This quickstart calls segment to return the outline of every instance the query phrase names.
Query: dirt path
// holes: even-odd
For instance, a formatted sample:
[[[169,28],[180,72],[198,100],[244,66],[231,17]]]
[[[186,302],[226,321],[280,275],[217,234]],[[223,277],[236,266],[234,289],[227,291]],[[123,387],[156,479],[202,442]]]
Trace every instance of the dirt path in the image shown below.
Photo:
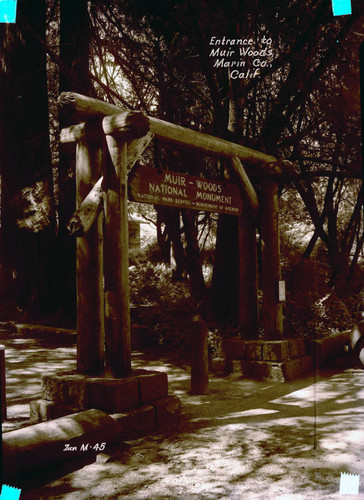
[[[183,407],[183,417],[180,424],[149,437],[121,444],[109,450],[110,460],[106,463],[92,463],[41,486],[34,483],[22,491],[21,499],[124,499],[128,500],[187,499],[332,499],[347,498],[364,499],[364,370],[344,369],[336,373],[318,375],[314,385],[312,377],[295,383],[271,384],[242,380],[235,376],[222,379],[211,377],[209,394],[205,396],[189,396],[189,367],[177,366],[165,360],[133,354],[133,366],[160,369],[169,373],[170,391],[180,396]],[[25,360],[21,361],[21,353],[9,345],[7,350],[12,362],[10,388],[15,385],[15,376],[22,378],[17,370],[32,370],[30,378],[35,385],[43,362],[44,370],[56,370],[64,362],[70,369],[74,359],[74,348],[51,349],[43,359],[38,347],[33,361],[29,349]],[[353,497],[339,494],[340,475],[343,471],[360,475],[360,494]],[[19,357],[16,369],[15,354]]]

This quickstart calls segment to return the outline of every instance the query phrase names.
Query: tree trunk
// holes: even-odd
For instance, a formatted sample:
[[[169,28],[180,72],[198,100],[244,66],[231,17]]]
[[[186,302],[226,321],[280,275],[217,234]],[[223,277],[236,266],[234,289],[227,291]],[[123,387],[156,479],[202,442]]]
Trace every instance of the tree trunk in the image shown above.
[[[0,91],[0,135],[1,211],[1,273],[3,298],[14,301],[32,316],[39,316],[41,311],[51,312],[54,307],[55,293],[55,274],[53,258],[55,248],[52,227],[54,222],[52,192],[52,175],[49,142],[47,90],[46,57],[39,39],[45,40],[45,26],[46,6],[42,0],[30,2],[20,0],[18,4],[17,23],[0,25],[1,50]]]
[[[238,320],[239,304],[239,245],[238,218],[234,216],[219,214],[216,240],[215,257],[211,290],[211,301],[214,313],[217,319],[237,324]],[[229,107],[228,124],[229,140],[238,141],[242,134],[241,124],[239,118],[244,102],[244,98],[241,88],[242,86],[235,81],[229,79]]]
[[[186,251],[187,271],[189,275],[192,299],[198,304],[204,297],[206,289],[202,270],[202,266],[197,237],[197,229],[195,225],[194,216],[192,212],[188,210],[182,210],[182,215],[187,245]]]
[[[215,315],[218,320],[230,322],[236,325],[238,314],[239,280],[238,223],[238,218],[234,216],[221,214],[219,216],[216,239],[215,256],[211,289],[211,304]]]
[[[261,215],[262,259],[262,272],[263,306],[264,334],[265,340],[277,340],[282,338],[283,334],[283,325],[282,304],[279,300],[278,286],[281,278],[280,265],[279,232],[278,209],[278,184],[268,179],[264,179],[261,183],[261,199],[260,197]]]
[[[157,218],[157,242],[160,250],[161,256],[162,261],[168,264],[170,264],[171,243],[166,226],[162,231],[162,224],[165,223],[165,208],[160,206],[156,206]]]
[[[256,230],[254,220],[246,209],[239,217],[239,325],[241,337],[247,339],[254,339],[258,338],[259,329],[258,320],[259,313],[258,306],[258,283],[257,260]]]
[[[60,87],[61,91],[72,91],[91,96],[94,94],[89,73],[89,48],[90,34],[88,10],[88,0],[79,0],[75,2],[71,0],[61,0],[60,11],[60,57],[66,68],[68,69],[67,74],[62,73],[60,76]]]
[[[60,73],[60,92],[67,91],[79,92],[86,95],[93,95],[93,90],[89,73],[89,47],[90,39],[87,0],[80,0],[76,3],[69,0],[61,0],[60,5],[60,58],[66,70]],[[59,219],[58,244],[59,250],[57,258],[57,264],[62,276],[59,287],[59,292],[62,298],[62,312],[66,317],[75,318],[76,314],[76,256],[75,237],[68,234],[67,227],[68,223],[75,210],[75,150],[67,154],[61,146],[59,157],[58,183],[59,197],[58,215]],[[60,120],[60,129],[70,124],[61,115]]]

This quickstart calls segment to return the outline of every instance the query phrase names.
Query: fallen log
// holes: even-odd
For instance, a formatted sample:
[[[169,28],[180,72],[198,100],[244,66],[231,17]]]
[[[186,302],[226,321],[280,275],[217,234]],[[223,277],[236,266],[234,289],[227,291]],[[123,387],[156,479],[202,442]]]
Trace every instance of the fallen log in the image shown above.
[[[67,462],[71,459],[83,456],[87,453],[96,455],[96,446],[103,445],[102,449],[118,440],[120,435],[120,427],[116,421],[107,414],[99,410],[91,409],[79,413],[5,433],[3,437],[3,453],[4,463],[3,480],[8,483],[14,483],[18,484],[27,477],[43,472],[47,469]]]
[[[350,333],[350,342],[348,342],[348,351],[352,354],[355,363],[360,362],[364,366],[364,321],[360,321],[353,327]]]
[[[317,367],[322,365],[328,361],[336,357],[339,357],[345,354],[345,347],[350,341],[351,331],[345,331],[330,336],[319,339],[313,340],[310,344],[310,353],[312,353],[314,357]]]

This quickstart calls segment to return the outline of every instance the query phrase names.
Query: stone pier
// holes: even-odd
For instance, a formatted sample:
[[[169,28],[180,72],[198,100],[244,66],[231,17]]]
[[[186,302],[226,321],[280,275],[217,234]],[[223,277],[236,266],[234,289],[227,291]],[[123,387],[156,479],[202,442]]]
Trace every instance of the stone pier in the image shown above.
[[[179,398],[168,394],[168,379],[166,373],[141,369],[133,370],[130,377],[123,378],[95,377],[77,374],[76,372],[42,376],[42,399],[30,402],[30,409],[31,420],[35,423],[54,419],[85,410],[92,409],[101,410],[109,414],[121,424],[123,429],[120,437],[125,440],[135,438],[154,431],[156,427],[175,421],[179,417],[181,406]]]
[[[227,372],[240,372],[244,377],[259,380],[269,380],[281,382],[290,381],[303,376],[313,370],[313,357],[307,354],[304,340],[300,338],[295,338],[275,341],[255,340],[244,340],[240,338],[233,338],[224,340],[222,346],[224,358],[220,362],[220,371],[224,370]]]

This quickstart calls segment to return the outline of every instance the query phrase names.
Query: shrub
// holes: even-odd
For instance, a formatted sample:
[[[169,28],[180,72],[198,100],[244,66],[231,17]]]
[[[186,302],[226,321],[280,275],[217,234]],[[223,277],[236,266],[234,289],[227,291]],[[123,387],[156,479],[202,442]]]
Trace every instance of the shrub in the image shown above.
[[[286,282],[286,301],[284,307],[284,329],[287,336],[306,336],[311,338],[328,335],[351,328],[353,320],[345,304],[335,294],[329,284],[329,278],[330,274],[328,266],[325,261],[313,258],[305,259],[297,255],[290,255],[290,260],[285,263],[282,274]]]

